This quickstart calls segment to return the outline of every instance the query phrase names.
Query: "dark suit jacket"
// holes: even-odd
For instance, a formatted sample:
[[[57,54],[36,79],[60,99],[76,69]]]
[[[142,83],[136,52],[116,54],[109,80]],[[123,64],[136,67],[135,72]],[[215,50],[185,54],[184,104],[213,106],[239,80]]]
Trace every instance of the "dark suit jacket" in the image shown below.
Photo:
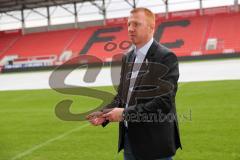
[[[129,102],[129,107],[124,110],[125,119],[128,116],[128,134],[130,145],[135,156],[140,160],[153,160],[166,157],[173,156],[178,148],[181,147],[178,125],[176,116],[175,97],[177,90],[177,82],[179,77],[178,60],[174,53],[154,40],[146,55],[144,62],[141,67],[139,74],[144,76],[138,76],[135,83],[131,98]],[[110,104],[104,108],[119,107],[125,107],[129,85],[129,78],[131,75],[132,64],[128,63],[134,51],[132,51],[123,56],[122,61],[120,85],[119,83],[117,94],[111,104]],[[119,122],[119,144],[118,151],[124,148],[124,137],[126,129],[123,122]],[[149,119],[150,114],[161,115],[154,121],[150,121],[155,118]],[[155,87],[160,87],[156,90],[150,90]],[[165,119],[167,117],[171,119],[163,120],[165,115]],[[103,126],[107,124],[106,122]],[[148,117],[146,122],[147,115]]]

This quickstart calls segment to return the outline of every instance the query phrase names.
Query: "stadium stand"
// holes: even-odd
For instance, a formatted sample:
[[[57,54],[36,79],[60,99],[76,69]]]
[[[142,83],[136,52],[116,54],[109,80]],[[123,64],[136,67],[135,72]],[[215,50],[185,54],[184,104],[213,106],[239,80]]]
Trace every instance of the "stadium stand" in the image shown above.
[[[96,56],[105,62],[108,62],[112,60],[113,55],[124,53],[130,45],[127,35],[126,18],[120,18],[116,19],[107,19],[107,25],[101,26],[90,27],[83,29],[70,29],[33,33],[22,35],[20,30],[10,31],[4,31],[0,32],[0,65],[6,68],[17,68],[39,66],[52,66],[59,65],[68,60],[79,55],[92,55]],[[238,31],[240,27],[240,13],[230,12],[229,7],[219,7],[217,8],[205,9],[205,15],[200,15],[199,10],[196,10],[170,13],[170,19],[165,19],[161,14],[157,15],[157,23],[155,37],[158,41],[170,48],[176,53],[178,57],[193,56],[200,56],[220,54],[238,54],[240,51],[240,36]]]
[[[13,31],[1,31],[0,34],[0,54],[1,58],[3,57],[3,53],[7,51],[11,46],[12,45],[20,38],[21,34],[21,30],[15,30]]]

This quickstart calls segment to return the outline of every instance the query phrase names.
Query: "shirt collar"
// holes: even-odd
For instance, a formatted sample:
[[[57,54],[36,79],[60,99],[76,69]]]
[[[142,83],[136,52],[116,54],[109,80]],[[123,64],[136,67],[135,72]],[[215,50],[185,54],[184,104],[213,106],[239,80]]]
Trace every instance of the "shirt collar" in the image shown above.
[[[153,42],[153,38],[151,38],[146,44],[137,50],[135,45],[134,50],[134,51],[136,54],[136,56],[140,56],[144,58],[146,55],[149,49]]]

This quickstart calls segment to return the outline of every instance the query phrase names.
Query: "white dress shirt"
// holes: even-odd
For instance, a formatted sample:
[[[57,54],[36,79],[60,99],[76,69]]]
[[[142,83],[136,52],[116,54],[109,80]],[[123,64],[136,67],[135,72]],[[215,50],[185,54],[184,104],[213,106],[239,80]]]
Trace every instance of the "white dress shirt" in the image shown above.
[[[133,91],[134,85],[140,69],[143,62],[149,49],[153,42],[153,38],[151,38],[145,45],[138,49],[137,49],[135,45],[134,48],[134,54],[136,54],[136,56],[133,66],[131,77],[129,85],[129,89],[128,92],[126,106],[125,106],[127,109],[128,105],[128,104],[130,100],[132,91]],[[126,127],[128,126],[127,123],[127,121],[124,121]]]

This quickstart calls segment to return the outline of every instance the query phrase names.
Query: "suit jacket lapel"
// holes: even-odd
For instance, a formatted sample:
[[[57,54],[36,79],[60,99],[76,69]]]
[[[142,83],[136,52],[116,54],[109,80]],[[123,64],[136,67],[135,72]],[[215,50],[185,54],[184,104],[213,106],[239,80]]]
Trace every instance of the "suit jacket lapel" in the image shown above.
[[[133,50],[131,51],[130,51],[126,59],[125,71],[123,77],[124,75],[124,86],[123,84],[124,88],[123,86],[124,90],[123,88],[124,94],[123,94],[124,96],[124,101],[126,104],[127,96],[128,92],[130,83],[131,73],[133,66],[134,62],[132,61],[131,63],[131,59],[130,59],[132,55],[134,50]]]
[[[138,75],[134,85],[134,89],[135,88],[138,86],[140,86],[142,78],[146,75],[144,74],[147,70],[148,72],[149,66],[150,64],[148,63],[152,62],[152,58],[154,57],[154,52],[155,54],[158,44],[158,42],[154,40],[148,51],[142,64],[138,73]],[[135,98],[136,92],[133,91],[131,95],[130,101],[129,102],[130,104],[134,104],[135,102]],[[128,81],[128,85],[129,87],[129,82],[131,81]]]

